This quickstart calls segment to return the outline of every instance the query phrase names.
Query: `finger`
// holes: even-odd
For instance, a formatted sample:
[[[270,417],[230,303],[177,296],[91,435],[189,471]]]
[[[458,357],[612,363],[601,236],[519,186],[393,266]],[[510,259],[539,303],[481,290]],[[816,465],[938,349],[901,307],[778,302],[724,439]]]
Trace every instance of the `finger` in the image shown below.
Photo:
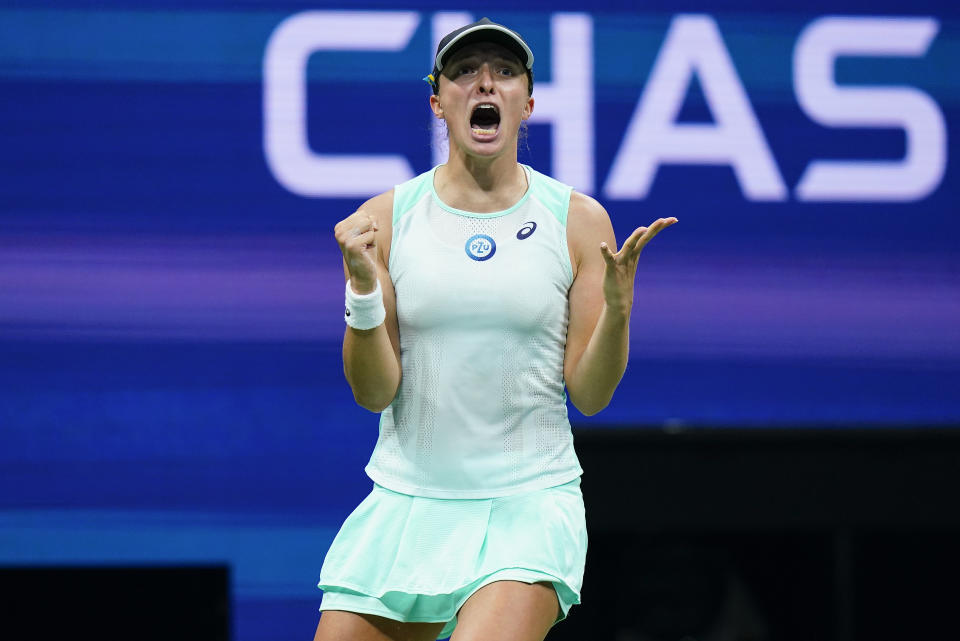
[[[350,238],[365,232],[370,228],[377,229],[375,220],[371,217],[361,212],[357,212],[336,224],[334,228],[335,236],[341,243],[346,242]]]
[[[376,225],[376,218],[365,210],[363,209],[358,209],[344,220],[342,222],[350,227],[373,225]]]
[[[631,251],[639,254],[646,245],[648,243],[661,231],[667,227],[677,222],[676,217],[671,217],[667,218],[661,218],[651,224],[646,233],[638,241]]]
[[[647,243],[663,229],[665,222],[663,218],[659,218],[648,227],[647,231],[638,243],[641,247]]]
[[[371,229],[353,238],[348,244],[348,248],[354,251],[360,252],[372,247],[376,247],[375,238],[376,238],[374,230]]]
[[[600,247],[601,254],[606,264],[613,266],[615,263],[615,255],[607,244],[606,242],[601,242]]]
[[[668,217],[666,218],[660,218],[651,225],[651,228],[655,227],[657,232],[661,231],[667,227],[679,221],[674,217]]]
[[[623,244],[618,255],[623,255],[632,253],[634,248],[647,231],[648,227],[640,227],[635,229]]]
[[[375,221],[371,218],[367,216],[362,217],[354,221],[350,231],[351,235],[355,236],[359,236],[370,231],[375,231]]]

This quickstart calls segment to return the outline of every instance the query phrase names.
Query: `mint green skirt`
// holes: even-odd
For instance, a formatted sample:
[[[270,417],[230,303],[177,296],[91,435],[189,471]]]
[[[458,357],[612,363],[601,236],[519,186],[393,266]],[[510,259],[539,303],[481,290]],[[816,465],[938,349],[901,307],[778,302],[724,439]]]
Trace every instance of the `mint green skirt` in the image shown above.
[[[318,585],[324,592],[320,610],[342,610],[377,615],[404,622],[442,622],[446,624],[437,638],[445,638],[453,632],[459,607],[477,590],[491,582],[502,580],[552,583],[557,593],[561,611],[557,621],[564,619],[572,605],[579,603],[587,548],[587,535],[579,477],[563,485],[510,496],[488,499],[437,499],[400,494],[375,484],[373,490],[344,522],[326,556]]]

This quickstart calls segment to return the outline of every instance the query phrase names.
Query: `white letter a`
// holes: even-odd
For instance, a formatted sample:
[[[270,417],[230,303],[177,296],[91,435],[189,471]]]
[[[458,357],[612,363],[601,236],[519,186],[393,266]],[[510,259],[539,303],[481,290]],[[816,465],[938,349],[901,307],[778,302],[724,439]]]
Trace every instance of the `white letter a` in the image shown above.
[[[624,142],[615,159],[603,192],[608,198],[641,199],[647,196],[660,163],[722,165],[732,165],[745,197],[751,200],[785,200],[787,190],[716,25],[708,15],[681,15],[674,19],[654,65],[640,101],[626,131]],[[712,124],[690,123],[677,124],[676,119],[685,98],[693,73],[697,74],[714,120]]]

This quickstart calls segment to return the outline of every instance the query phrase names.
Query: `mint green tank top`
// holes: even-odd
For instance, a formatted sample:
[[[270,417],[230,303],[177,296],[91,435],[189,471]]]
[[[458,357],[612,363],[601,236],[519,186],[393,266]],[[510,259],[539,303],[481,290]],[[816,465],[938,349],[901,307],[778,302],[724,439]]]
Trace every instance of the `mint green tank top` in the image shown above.
[[[566,238],[566,224],[571,188],[525,166],[529,189],[513,207],[504,211],[480,214],[453,209],[440,200],[433,185],[435,168],[395,188],[389,272],[396,291],[403,379],[394,400],[381,416],[379,436],[366,471],[374,482],[400,493],[439,498],[490,498],[550,487],[568,482],[583,473],[575,453],[566,407],[563,366],[568,318],[568,293],[573,280]]]

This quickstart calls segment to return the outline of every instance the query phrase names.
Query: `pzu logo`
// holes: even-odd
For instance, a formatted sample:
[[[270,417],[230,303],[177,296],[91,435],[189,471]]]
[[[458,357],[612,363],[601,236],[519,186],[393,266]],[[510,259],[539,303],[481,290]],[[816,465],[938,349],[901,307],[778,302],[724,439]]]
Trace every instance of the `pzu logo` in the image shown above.
[[[492,237],[482,234],[478,234],[469,238],[465,245],[466,254],[472,259],[478,261],[483,261],[487,260],[493,256],[496,250],[496,244]]]

